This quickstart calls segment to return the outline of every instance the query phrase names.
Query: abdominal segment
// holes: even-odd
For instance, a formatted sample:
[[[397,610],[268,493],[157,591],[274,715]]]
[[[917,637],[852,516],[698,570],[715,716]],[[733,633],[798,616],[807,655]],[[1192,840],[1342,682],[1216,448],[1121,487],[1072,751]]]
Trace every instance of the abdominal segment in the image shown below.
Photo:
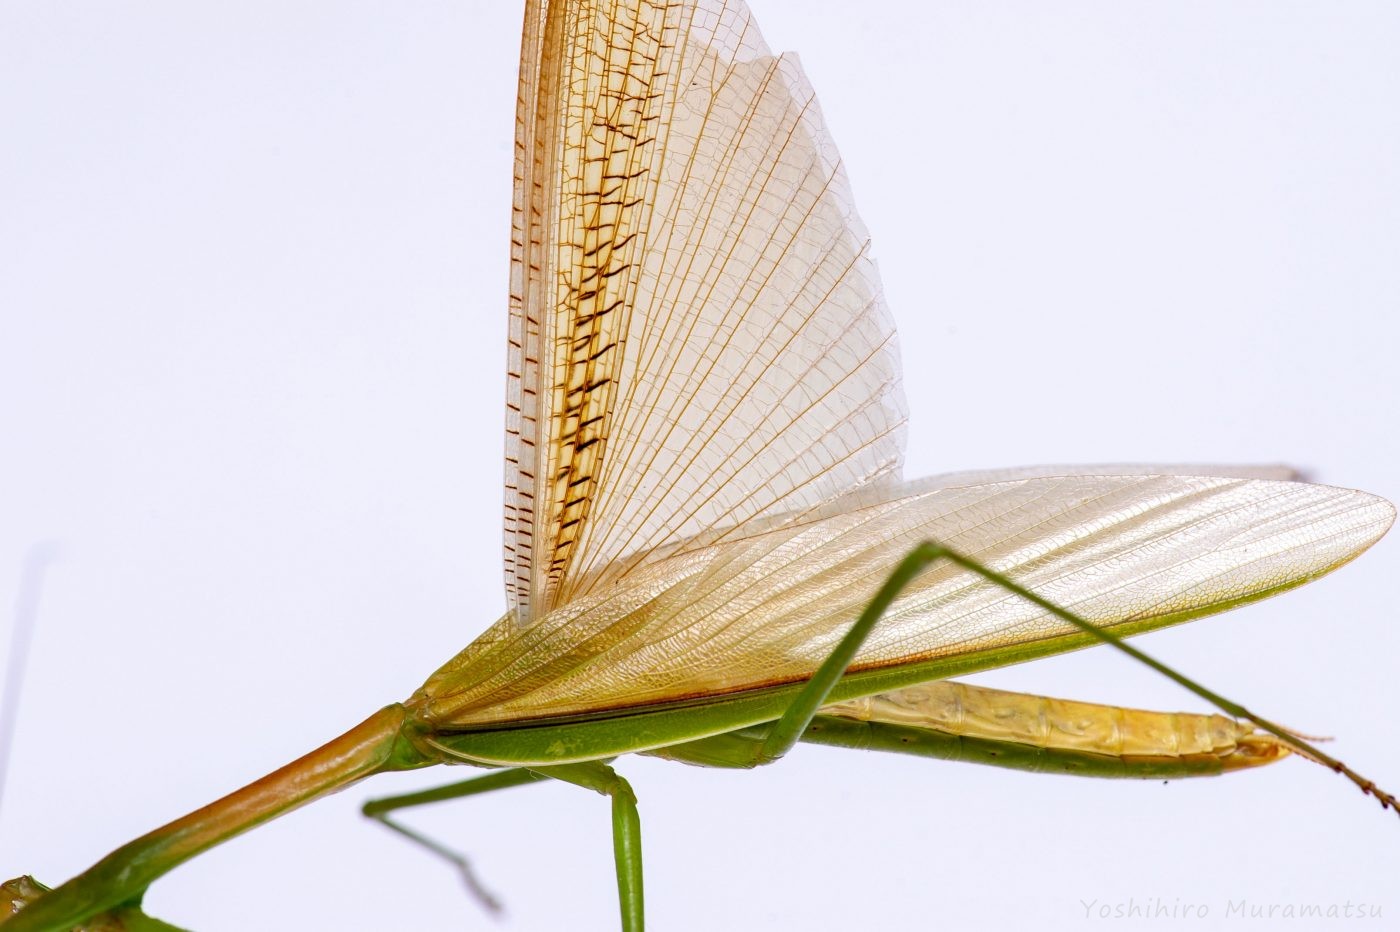
[[[1182,763],[1204,765],[1182,767],[1181,775],[1228,771],[1270,763],[1288,755],[1289,749],[1278,739],[1225,716],[1148,711],[1010,692],[947,681],[941,681],[825,706],[820,715],[899,728],[905,745],[916,741],[920,731],[968,739],[968,747],[981,749],[977,756],[996,756],[995,747],[1042,749],[1056,759],[1069,760],[1084,754],[1122,762],[1127,770],[1122,775],[1157,776],[1157,768],[1143,766],[1141,773],[1133,772],[1137,765]]]

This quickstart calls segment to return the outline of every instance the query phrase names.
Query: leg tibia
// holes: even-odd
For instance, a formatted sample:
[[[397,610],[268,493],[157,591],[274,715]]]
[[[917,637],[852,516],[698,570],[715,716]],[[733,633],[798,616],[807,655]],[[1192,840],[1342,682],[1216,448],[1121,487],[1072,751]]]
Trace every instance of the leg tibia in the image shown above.
[[[604,762],[591,762],[536,768],[538,773],[610,796],[612,803],[613,843],[621,912],[622,929],[626,932],[642,932],[644,924],[643,883],[640,825],[636,796],[629,783]]]

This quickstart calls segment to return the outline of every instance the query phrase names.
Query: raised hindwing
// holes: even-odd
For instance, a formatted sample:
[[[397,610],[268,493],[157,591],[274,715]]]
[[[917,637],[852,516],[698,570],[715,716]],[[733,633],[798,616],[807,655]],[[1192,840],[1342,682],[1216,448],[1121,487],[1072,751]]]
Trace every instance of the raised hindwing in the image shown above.
[[[894,331],[839,159],[796,58],[771,55],[741,3],[532,3],[527,11],[518,116],[507,423],[505,538],[506,580],[517,625],[679,549],[722,540],[758,519],[806,512],[900,467],[905,406],[899,388]]]

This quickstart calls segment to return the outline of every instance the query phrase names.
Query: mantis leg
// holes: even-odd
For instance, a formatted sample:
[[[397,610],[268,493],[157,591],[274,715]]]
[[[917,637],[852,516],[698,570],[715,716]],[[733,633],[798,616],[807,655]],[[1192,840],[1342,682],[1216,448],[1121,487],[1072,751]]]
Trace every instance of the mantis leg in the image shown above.
[[[901,561],[862,612],[855,623],[820,666],[779,720],[772,725],[749,766],[759,766],[776,761],[796,744],[849,666],[877,623],[900,593],[936,556],[930,557],[927,552],[931,547],[946,555],[946,549],[930,544],[922,544]]]
[[[1400,809],[1400,801],[1340,761],[1324,753],[1299,736],[1207,688],[1124,642],[1119,636],[1042,597],[978,561],[934,542],[923,542],[902,559],[851,628],[777,721],[767,727],[759,744],[752,728],[651,752],[659,756],[716,766],[751,767],[773,762],[804,737],[817,714],[878,621],[902,591],[923,569],[938,561],[948,561],[1036,605],[1170,679],[1236,719],[1249,721],[1276,740],[1279,746],[1298,753],[1345,776],[1366,794],[1374,796],[1384,808]],[[851,731],[835,721],[823,730],[829,744],[837,731]],[[898,742],[905,738],[881,726],[865,730],[891,736]],[[926,745],[938,741],[932,736]]]
[[[372,819],[452,865],[473,897],[489,912],[498,913],[502,908],[499,900],[482,885],[465,855],[390,818],[389,813],[402,809],[475,795],[541,781],[545,777],[531,771],[517,768],[499,771],[436,788],[370,800],[362,806],[362,814]]]
[[[747,751],[749,741],[727,747],[724,757],[732,757],[724,766],[745,767],[761,766],[778,760],[798,742],[880,619],[905,587],[932,562],[952,554],[949,550],[926,542],[916,548],[900,562],[857,619],[779,719],[769,726],[761,743]]]
[[[635,795],[629,783],[602,761],[530,769],[518,768],[499,771],[433,789],[370,800],[362,808],[362,813],[456,867],[470,893],[492,912],[499,912],[501,904],[479,881],[465,856],[390,818],[389,813],[402,809],[467,797],[502,789],[529,784],[552,778],[599,792],[612,798],[615,859],[624,932],[641,932],[644,925],[640,822]]]
[[[612,802],[613,840],[623,932],[642,932],[644,927],[643,878],[640,825],[636,796],[628,782],[601,760],[531,769],[536,773],[599,792],[610,797]]]
[[[76,929],[80,932],[155,932],[187,932],[183,929],[147,915],[138,905],[124,905],[91,917]],[[15,910],[22,909],[35,902],[50,890],[30,876],[24,875],[0,884],[0,903],[6,904],[7,912],[0,912],[0,922]]]

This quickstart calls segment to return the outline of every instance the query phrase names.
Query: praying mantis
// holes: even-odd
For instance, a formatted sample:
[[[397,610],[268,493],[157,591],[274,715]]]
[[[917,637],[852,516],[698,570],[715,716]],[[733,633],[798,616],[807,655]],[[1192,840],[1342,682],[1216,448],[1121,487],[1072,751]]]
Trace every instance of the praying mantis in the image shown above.
[[[220,353],[211,353],[206,321],[153,318],[169,325],[150,341],[150,363],[187,358],[183,394],[151,372],[125,371],[123,362],[97,367],[109,377],[82,385],[89,391],[115,386],[119,402],[131,406],[165,397],[139,419],[128,416],[147,448],[138,458],[125,453],[128,437],[113,437],[100,449],[111,455],[89,474],[91,502],[108,509],[108,520],[124,520],[150,528],[149,548],[123,554],[113,543],[127,534],[91,532],[99,552],[116,561],[105,570],[87,570],[79,604],[64,601],[65,572],[76,574],[94,558],[77,534],[72,554],[53,576],[41,638],[64,637],[69,651],[83,653],[43,672],[53,655],[40,639],[28,692],[3,843],[7,875],[24,870],[63,877],[84,865],[66,861],[44,869],[32,859],[46,837],[63,858],[85,839],[99,840],[81,861],[273,767],[348,724],[346,712],[357,713],[394,698],[461,646],[465,618],[487,620],[482,593],[499,591],[493,541],[484,534],[480,553],[459,543],[466,527],[494,527],[494,501],[480,487],[494,488],[496,461],[483,453],[497,435],[499,332],[478,340],[481,321],[497,319],[483,310],[446,341],[441,328],[459,326],[463,303],[491,304],[496,291],[478,285],[503,280],[498,243],[486,243],[466,286],[459,268],[463,250],[453,246],[443,264],[459,284],[422,324],[429,336],[403,336],[417,321],[413,299],[396,301],[385,321],[354,315],[354,323],[372,328],[371,334],[346,336],[342,308],[377,288],[421,280],[421,252],[395,245],[390,231],[412,226],[398,217],[377,227],[374,240],[356,240],[328,261],[327,279],[381,251],[401,249],[403,264],[337,293],[337,311],[287,317],[302,304],[315,305],[304,291],[282,302],[244,342],[241,316],[250,302],[229,300],[224,317],[215,316]],[[1083,900],[1130,893],[1191,896],[1212,873],[1201,862],[1217,855],[1193,843],[1188,865],[1180,849],[1157,850],[1168,827],[1220,820],[1221,832],[1235,837],[1244,819],[1259,862],[1230,878],[1232,891],[1245,880],[1249,897],[1283,897],[1279,890],[1309,889],[1313,896],[1340,895],[1333,886],[1307,886],[1308,864],[1325,864],[1362,886],[1392,865],[1379,832],[1394,829],[1364,806],[1347,806],[1341,794],[1320,770],[1294,765],[1251,777],[1173,784],[1170,788],[1047,780],[977,768],[954,768],[923,761],[802,749],[784,766],[737,774],[691,771],[644,760],[623,765],[642,797],[647,823],[649,906],[655,926],[711,928],[734,902],[727,896],[696,896],[696,881],[738,877],[745,904],[751,889],[811,891],[813,877],[853,877],[858,896],[774,897],[769,925],[829,924],[839,915],[907,922],[923,895],[871,897],[872,886],[927,884],[929,857],[942,869],[960,870],[935,852],[953,845],[958,857],[1004,877],[1008,828],[997,828],[1009,808],[1017,818],[1012,869],[1019,878],[1047,871],[1060,899],[1049,916],[1044,894],[1006,905],[948,906],[985,919],[989,908],[1013,910],[1047,921],[1082,921],[1077,888],[1066,881],[1092,872],[1097,882],[1082,888]],[[1013,325],[978,323],[976,316],[921,322],[949,303],[963,303],[989,283],[987,274],[969,276],[963,292],[929,293],[938,253],[965,248],[960,258],[984,262],[956,235],[978,223],[976,214],[949,226],[932,252],[926,239],[940,202],[919,202],[927,219],[912,226],[886,233],[874,211],[881,201],[909,213],[909,186],[879,187],[891,178],[907,177],[930,156],[924,151],[901,172],[889,168],[893,147],[874,133],[842,133],[831,90],[862,80],[858,73],[892,67],[887,56],[870,56],[864,69],[850,66],[852,35],[825,33],[840,50],[825,81],[820,77],[816,40],[779,39],[766,6],[758,10],[775,48],[800,47],[848,163],[867,136],[882,161],[850,168],[866,223],[873,229],[891,302],[899,318],[914,429],[938,427],[911,456],[908,475],[1006,461],[1113,459],[1141,449],[1145,459],[1254,460],[1288,455],[1325,468],[1327,479],[1386,492],[1387,475],[1365,473],[1388,460],[1381,404],[1392,395],[1366,381],[1368,364],[1381,370],[1385,341],[1364,306],[1354,310],[1375,338],[1334,342],[1311,331],[1296,345],[1310,354],[1307,383],[1300,388],[1293,369],[1264,380],[1277,354],[1235,346],[1225,359],[1244,376],[1214,389],[1195,406],[1181,400],[1194,388],[1189,370],[1210,368],[1213,378],[1233,379],[1236,373],[1212,365],[1211,347],[1190,339],[1166,348],[1150,344],[1172,338],[1164,324],[1133,341],[1133,362],[1103,371],[1105,347],[1096,350],[1088,366],[1081,336],[1049,346],[1045,318],[1067,318],[1081,309],[1065,302],[1047,316],[1045,288],[1020,300],[1035,306],[1035,315]],[[358,791],[328,801],[192,862],[152,889],[151,911],[198,928],[315,925],[337,908],[344,927],[452,924],[461,897],[446,875],[436,884],[420,855],[356,824],[350,818]],[[1158,635],[1150,644],[1159,654],[1180,643],[1187,669],[1299,727],[1317,729],[1345,722],[1348,741],[1373,737],[1376,709],[1385,706],[1388,632],[1382,622],[1387,602],[1365,595],[1362,566],[1338,577],[1233,617]],[[564,787],[547,787],[412,814],[415,825],[432,826],[433,835],[464,839],[487,882],[503,895],[523,928],[585,924],[606,927],[612,915],[604,804]],[[1157,689],[1142,672],[1099,657],[1097,666],[1077,667],[1078,656],[1059,663],[1064,679],[1055,689],[1030,681],[1045,664],[1008,670],[996,681],[1013,688],[1168,708],[1181,703],[1178,692]],[[444,37],[486,34],[485,11],[472,11],[471,21],[435,29],[420,21],[402,43],[423,56],[423,41],[443,41],[442,61],[461,66],[460,43]],[[495,170],[467,171],[453,161],[447,174],[456,183],[453,222],[461,229],[465,205],[509,169],[498,149]],[[1021,380],[1003,396],[985,380],[986,362],[957,369],[990,343],[1018,356],[998,358],[997,365],[1033,372],[1035,389]],[[1090,852],[1106,837],[1124,846],[1124,823],[1133,820],[1136,853],[1156,855],[1150,871],[1137,861],[1131,875],[1115,874],[1112,861]],[[1046,861],[1064,855],[1064,835],[1042,849],[1029,849],[1039,833],[1072,831],[1083,861],[1067,875]],[[509,127],[509,61],[499,87],[456,102],[465,109],[499,101],[499,124]],[[373,175],[373,161],[326,182],[326,203],[345,203],[343,185]],[[1233,413],[1219,425],[1202,425],[1202,410],[1218,411],[1221,398],[1245,398],[1244,413]],[[1074,680],[1076,668],[1097,681],[1123,675],[1117,696],[1092,692]],[[484,132],[460,113],[452,117],[466,141],[453,156],[480,147]],[[120,623],[107,619],[104,631],[65,625],[65,617],[112,618],[111,604],[127,605]],[[57,749],[34,751],[32,722],[48,714]],[[164,616],[167,625],[153,639],[137,641],[132,628],[144,615]],[[1328,267],[1296,278],[1305,293],[1345,276]],[[80,783],[63,787],[50,762],[55,759],[80,761]],[[1347,755],[1385,773],[1386,746],[1349,751]],[[1310,820],[1289,815],[1314,788],[1325,808]],[[1105,301],[1119,327],[1137,298],[1161,302],[1154,294]],[[392,374],[421,389],[410,399],[381,394]],[[403,529],[405,511],[439,534],[451,526],[447,542]],[[309,864],[313,850],[333,875],[320,896]],[[1077,427],[1076,416],[1061,414],[1065,398],[1100,412]],[[931,892],[944,908],[940,885],[961,892],[968,882],[936,873]],[[154,808],[138,813],[130,797],[149,779]],[[180,883],[196,883],[203,872],[221,893],[178,893]],[[1257,336],[1254,329],[1231,330],[1219,304],[1200,324]],[[294,432],[323,421],[342,433],[317,433],[315,442],[295,438]],[[400,778],[396,785],[442,783],[441,769]],[[959,408],[953,386],[977,386],[978,403]],[[903,21],[896,43],[938,33]],[[808,780],[825,794],[799,805],[791,797]],[[294,737],[273,739],[270,729],[290,717],[298,718]],[[965,347],[965,353],[935,352],[936,367],[918,354],[918,347]],[[1021,217],[1021,211],[984,232],[1007,237]],[[296,905],[281,906],[281,892],[290,888],[308,910],[299,921]],[[949,42],[943,59],[933,50],[908,73],[919,76],[927,61],[948,60],[956,43]],[[247,355],[263,364],[254,370],[275,382],[250,387],[244,373],[255,368]],[[1368,427],[1343,431],[1335,422],[1341,409]],[[443,450],[441,434],[453,431],[475,439]],[[157,581],[137,597],[126,587],[136,575]],[[259,227],[287,249],[298,243],[290,233]],[[412,889],[411,902],[361,892]],[[572,819],[599,816],[564,843]],[[441,231],[413,236],[414,245],[451,239]],[[864,111],[876,97],[867,84],[854,94]],[[374,852],[372,857],[337,857],[343,845]],[[1122,262],[1121,244],[1108,236],[1099,245]],[[229,880],[238,865],[219,858],[247,860],[242,884]],[[228,459],[244,467],[213,490],[210,476],[230,476]],[[399,114],[409,138],[420,128],[412,114]],[[1328,841],[1302,842],[1311,821]],[[509,48],[515,26],[501,25],[499,45]],[[929,139],[960,136],[935,122]],[[1080,820],[1098,816],[1113,828],[1091,829]],[[199,568],[198,553],[213,555],[218,569]],[[1131,884],[1141,873],[1154,877],[1151,891]],[[246,431],[239,440],[227,439],[229,419]],[[1057,416],[1026,410],[1028,395]],[[1017,344],[1009,335],[1024,330],[1042,337]],[[482,384],[456,381],[445,391],[440,379],[464,380],[481,372]],[[1176,314],[1189,313],[1183,301],[1158,304]],[[493,400],[464,412],[461,398]],[[371,390],[364,385],[366,371],[384,375]],[[1364,631],[1368,649],[1355,656],[1358,631]],[[922,847],[904,855],[892,838]],[[1328,312],[1349,313],[1344,301],[1333,299]],[[1353,869],[1339,872],[1337,860],[1355,856]],[[57,422],[67,409],[59,398],[50,415]],[[287,288],[289,272],[263,287]],[[267,758],[249,761],[249,748],[266,749]],[[1055,264],[1038,255],[1033,257],[1043,274]],[[173,520],[170,512],[193,511],[199,518]],[[1352,718],[1332,710],[1357,701]],[[770,831],[756,831],[754,822],[772,817]],[[413,632],[411,637],[383,637],[387,618],[393,634]],[[68,488],[61,477],[54,477],[53,496]],[[284,471],[294,466],[307,469],[297,481]],[[404,199],[385,196],[386,206],[399,210]],[[1333,318],[1335,332],[1346,335],[1353,329]],[[805,13],[810,28],[822,26],[822,17]],[[378,84],[351,85],[370,97]],[[328,616],[325,629],[299,628]],[[117,753],[125,744],[137,760],[125,761]],[[1261,223],[1255,234],[1265,239],[1275,230]],[[768,847],[780,831],[789,847]],[[1170,382],[1169,389],[1152,398],[1156,382]],[[1336,456],[1338,448],[1358,451],[1355,459]],[[509,864],[531,879],[511,880]],[[328,326],[336,333],[329,348],[322,340]],[[974,843],[987,836],[999,839],[996,847]],[[1369,266],[1348,267],[1353,281]],[[192,478],[184,471],[199,465],[209,467]],[[99,695],[74,684],[101,684]],[[956,202],[958,192],[944,188],[942,198]],[[310,350],[294,347],[301,339],[316,341]],[[420,339],[426,345],[410,347],[394,341]],[[1188,367],[1181,353],[1201,352]],[[79,703],[61,713],[63,696]],[[906,282],[903,300],[894,289],[898,280]],[[1310,410],[1320,413],[1315,422],[1300,419]],[[123,482],[100,477],[116,469]],[[444,119],[436,108],[426,127]],[[1074,821],[1055,818],[1072,807]],[[414,881],[394,879],[399,867]],[[230,886],[240,886],[244,894],[228,897]],[[1311,446],[1313,436],[1326,437],[1324,446]],[[123,640],[138,646],[114,653]],[[1272,842],[1256,840],[1276,827]],[[93,318],[99,333],[111,323]],[[289,511],[296,531],[284,530]],[[278,363],[298,373],[277,374]],[[336,835],[313,835],[311,825]],[[1315,304],[1293,313],[1315,314]],[[1029,218],[1045,213],[1027,205]],[[1357,287],[1358,303],[1371,293]],[[348,498],[358,510],[341,511]],[[547,873],[549,894],[538,884]],[[1037,251],[1055,245],[1038,239]],[[482,349],[482,360],[463,355]],[[447,488],[461,496],[444,501]],[[406,498],[425,486],[423,498]],[[467,429],[461,420],[480,415]],[[1248,287],[1232,278],[1226,287]],[[203,646],[195,638],[219,639]],[[301,262],[295,280],[308,271]]]

